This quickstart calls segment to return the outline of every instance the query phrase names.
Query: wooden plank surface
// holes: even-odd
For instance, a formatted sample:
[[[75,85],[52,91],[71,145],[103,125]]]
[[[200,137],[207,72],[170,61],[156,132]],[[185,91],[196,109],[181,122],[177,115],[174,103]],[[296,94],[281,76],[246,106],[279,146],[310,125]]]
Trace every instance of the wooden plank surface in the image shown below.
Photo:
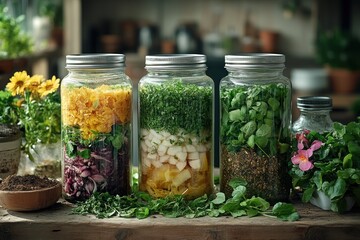
[[[263,239],[339,239],[360,239],[360,213],[359,209],[353,212],[341,215],[319,209],[309,204],[294,204],[301,216],[300,222],[283,222],[279,220],[265,217],[258,217],[250,218],[246,217],[236,218],[227,217],[215,218],[206,217],[194,219],[178,218],[174,219],[157,216],[141,220],[120,218],[98,219],[93,216],[81,216],[71,214],[71,205],[61,201],[49,209],[29,213],[8,211],[0,207],[0,240],[44,240],[58,240],[83,239],[89,240],[102,239],[114,239],[118,240],[129,239],[207,239],[211,240],[230,239],[248,239],[252,240]]]

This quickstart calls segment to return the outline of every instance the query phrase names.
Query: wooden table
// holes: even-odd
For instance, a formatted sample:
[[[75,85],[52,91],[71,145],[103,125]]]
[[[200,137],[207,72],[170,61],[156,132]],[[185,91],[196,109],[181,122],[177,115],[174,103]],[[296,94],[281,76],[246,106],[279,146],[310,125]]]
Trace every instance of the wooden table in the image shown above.
[[[206,217],[194,219],[178,218],[174,219],[157,216],[141,220],[120,218],[98,219],[93,216],[71,215],[71,206],[63,201],[59,201],[56,205],[48,209],[29,213],[8,211],[0,207],[0,240],[58,240],[83,239],[87,240],[104,239],[114,239],[118,240],[129,239],[207,239],[211,240],[230,239],[322,239],[330,240],[360,239],[360,213],[359,209],[353,212],[341,215],[319,209],[309,204],[294,204],[301,217],[298,222],[286,222],[266,217],[258,217],[250,218],[246,217],[236,218],[227,217],[215,218]]]

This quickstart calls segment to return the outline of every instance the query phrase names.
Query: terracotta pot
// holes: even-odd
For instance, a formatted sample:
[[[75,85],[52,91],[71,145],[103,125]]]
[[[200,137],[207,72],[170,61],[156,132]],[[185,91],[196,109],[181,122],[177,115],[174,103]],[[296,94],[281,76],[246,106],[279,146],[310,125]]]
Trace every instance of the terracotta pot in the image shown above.
[[[273,31],[263,30],[259,32],[259,36],[261,43],[261,48],[262,52],[271,53],[273,53],[277,51],[277,45],[278,37],[278,33]]]
[[[353,71],[346,69],[327,68],[331,82],[331,84],[332,88],[335,93],[345,94],[352,93],[356,92],[358,88],[358,83],[360,79],[360,71]]]

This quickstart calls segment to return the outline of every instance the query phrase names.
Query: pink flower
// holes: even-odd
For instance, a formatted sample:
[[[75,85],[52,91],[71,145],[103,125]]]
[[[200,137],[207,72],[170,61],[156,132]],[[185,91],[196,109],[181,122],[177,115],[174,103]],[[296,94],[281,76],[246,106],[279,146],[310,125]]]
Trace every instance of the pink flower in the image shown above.
[[[291,158],[293,164],[299,165],[300,170],[305,171],[312,169],[314,166],[312,162],[311,162],[309,158],[313,155],[313,150],[310,148],[306,150],[299,150],[298,153]]]
[[[310,149],[312,149],[312,151],[315,151],[321,148],[322,145],[324,145],[324,143],[318,140],[314,140],[311,145]]]
[[[297,144],[298,150],[300,150],[304,149],[304,145],[308,146],[309,142],[307,138],[306,139],[306,134],[310,133],[309,132],[308,130],[304,130],[303,132],[296,134],[296,138],[298,142],[298,146]]]
[[[299,138],[297,138],[298,140],[298,147],[299,149],[296,155],[294,155],[291,159],[293,164],[299,165],[299,168],[303,171],[307,171],[313,168],[314,166],[310,159],[313,154],[313,152],[321,148],[321,146],[325,144],[324,143],[318,140],[314,140],[311,144],[310,148],[306,150],[302,149],[304,148],[303,142],[307,142],[305,143],[308,144],[308,140],[306,139],[304,134],[300,134]]]

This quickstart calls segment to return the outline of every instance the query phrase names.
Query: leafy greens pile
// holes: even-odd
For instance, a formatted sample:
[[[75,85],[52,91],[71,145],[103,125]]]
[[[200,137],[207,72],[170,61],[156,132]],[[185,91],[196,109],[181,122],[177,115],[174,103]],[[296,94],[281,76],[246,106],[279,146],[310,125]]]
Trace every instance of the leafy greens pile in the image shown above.
[[[270,210],[270,204],[262,198],[258,197],[253,197],[248,199],[245,197],[246,187],[246,182],[240,179],[234,179],[228,184],[233,188],[232,197],[226,199],[224,193],[219,192],[214,196],[210,196],[204,195],[193,200],[188,201],[181,195],[169,196],[164,198],[154,199],[149,194],[139,191],[135,191],[129,196],[110,195],[109,193],[95,193],[89,199],[84,202],[79,202],[77,206],[73,209],[73,213],[83,215],[92,214],[99,218],[107,218],[115,216],[119,217],[130,218],[135,217],[139,219],[147,218],[152,215],[159,214],[165,217],[169,217],[174,218],[178,217],[195,218],[206,216],[214,217],[227,216],[237,217],[246,216],[250,217],[259,216],[264,216],[276,218],[286,221],[295,221],[299,219],[299,215],[296,211],[292,204],[280,202],[276,204]]]

